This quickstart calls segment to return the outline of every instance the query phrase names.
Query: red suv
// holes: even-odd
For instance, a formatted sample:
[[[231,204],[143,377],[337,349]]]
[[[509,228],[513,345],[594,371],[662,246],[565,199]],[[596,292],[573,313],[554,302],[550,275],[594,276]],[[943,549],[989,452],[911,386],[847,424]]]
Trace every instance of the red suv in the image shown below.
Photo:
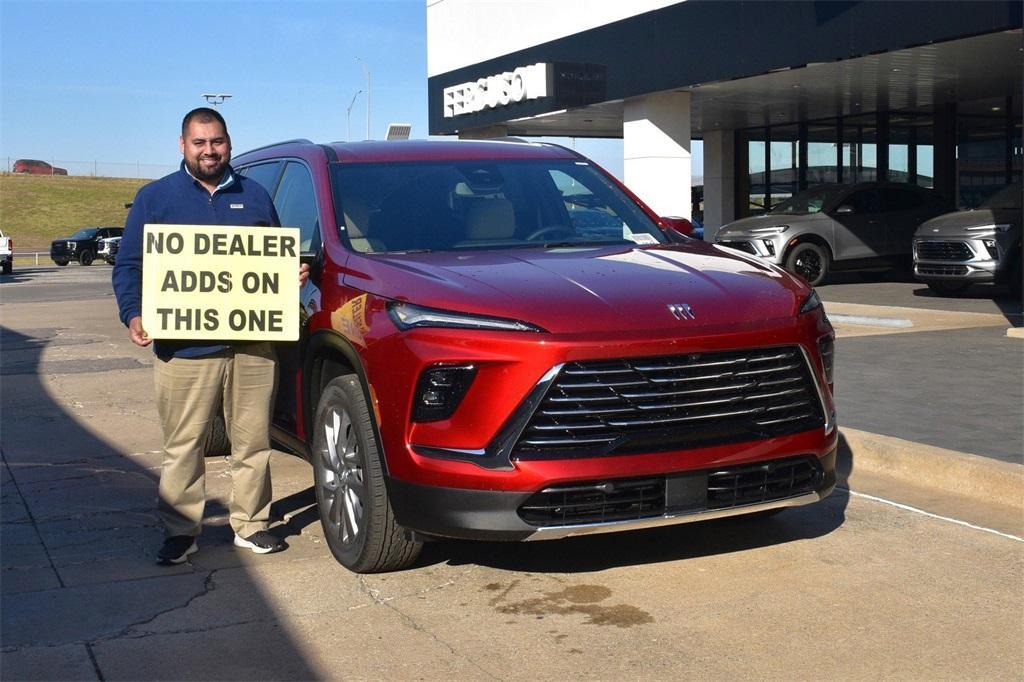
[[[38,160],[26,159],[19,159],[14,162],[12,169],[12,173],[48,175],[67,175],[68,173],[66,169],[53,166],[46,162]]]
[[[832,383],[834,333],[817,296],[806,283],[759,259],[681,236],[596,164],[564,147],[537,143],[443,141],[331,144],[290,141],[238,156],[235,169],[268,187],[284,224],[301,228],[313,275],[303,294],[303,331],[299,342],[281,348],[282,374],[274,424],[276,442],[311,461],[322,526],[338,562],[356,572],[394,570],[413,563],[424,540],[441,537],[498,540],[542,539],[773,510],[818,501],[834,488],[837,435]]]

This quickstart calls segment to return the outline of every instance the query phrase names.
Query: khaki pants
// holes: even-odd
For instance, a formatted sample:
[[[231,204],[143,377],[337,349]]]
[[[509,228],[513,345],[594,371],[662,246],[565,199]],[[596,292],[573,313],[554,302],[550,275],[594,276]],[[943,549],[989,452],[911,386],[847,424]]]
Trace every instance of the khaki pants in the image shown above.
[[[227,432],[232,444],[231,463],[232,485],[229,507],[231,527],[243,538],[268,527],[271,499],[269,424],[276,385],[276,364],[274,348],[269,342],[240,345],[212,355],[195,358],[155,359],[156,400],[164,437],[163,461],[159,485],[158,510],[168,536],[199,535],[205,504],[205,464],[203,447],[209,423],[223,403]]]

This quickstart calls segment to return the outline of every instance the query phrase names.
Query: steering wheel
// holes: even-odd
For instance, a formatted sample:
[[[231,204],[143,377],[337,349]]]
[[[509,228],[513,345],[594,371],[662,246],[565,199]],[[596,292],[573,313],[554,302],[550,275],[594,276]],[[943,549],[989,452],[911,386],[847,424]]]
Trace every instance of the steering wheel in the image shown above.
[[[574,236],[574,232],[570,229],[562,225],[549,225],[540,228],[529,234],[526,238],[527,241],[532,241],[549,234],[561,237],[569,237]]]

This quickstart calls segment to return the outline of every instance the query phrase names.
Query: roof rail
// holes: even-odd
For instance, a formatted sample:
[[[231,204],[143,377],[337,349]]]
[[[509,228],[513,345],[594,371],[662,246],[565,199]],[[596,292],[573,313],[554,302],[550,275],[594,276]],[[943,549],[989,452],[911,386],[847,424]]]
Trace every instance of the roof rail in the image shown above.
[[[313,144],[310,140],[303,138],[296,138],[294,139],[286,140],[269,144],[255,148],[247,150],[238,156],[250,153],[288,144],[300,143]]]

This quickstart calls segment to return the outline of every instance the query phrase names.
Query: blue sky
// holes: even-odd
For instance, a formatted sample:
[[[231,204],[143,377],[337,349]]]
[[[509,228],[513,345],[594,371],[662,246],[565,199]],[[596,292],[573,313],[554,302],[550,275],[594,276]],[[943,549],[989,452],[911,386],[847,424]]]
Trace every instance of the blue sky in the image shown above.
[[[230,93],[234,97],[220,107],[228,122],[236,153],[268,143],[302,136],[323,143],[347,138],[346,108],[360,89],[351,113],[352,139],[364,139],[366,127],[366,78],[358,57],[368,67],[372,78],[371,133],[382,138],[388,122],[411,122],[414,138],[427,135],[426,10],[425,0],[329,1],[98,1],[0,0],[0,164],[22,157],[54,161],[77,175],[96,171],[102,175],[160,176],[178,164],[177,136],[182,115],[203,102],[201,92]],[[576,147],[621,177],[621,141],[579,140]]]

